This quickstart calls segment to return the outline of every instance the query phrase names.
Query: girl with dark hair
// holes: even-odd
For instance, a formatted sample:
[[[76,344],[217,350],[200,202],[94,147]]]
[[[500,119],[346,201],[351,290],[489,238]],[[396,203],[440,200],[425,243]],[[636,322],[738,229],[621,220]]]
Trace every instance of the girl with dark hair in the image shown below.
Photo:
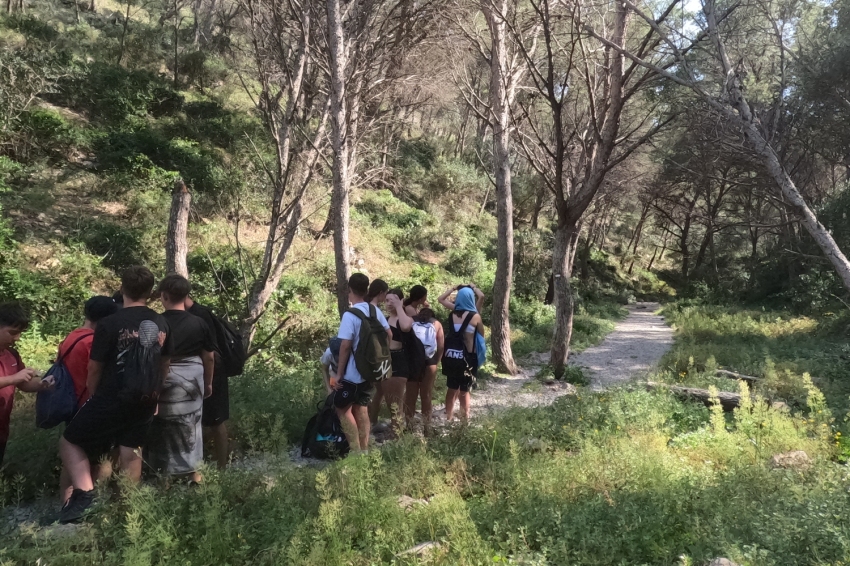
[[[369,286],[366,298],[366,302],[370,303],[379,308],[385,303],[389,289],[388,283],[381,279],[374,279]]]
[[[387,319],[391,330],[390,350],[392,366],[392,373],[390,378],[376,384],[377,391],[369,408],[370,418],[373,425],[377,423],[381,402],[385,399],[392,416],[391,425],[394,433],[398,433],[401,423],[400,416],[403,411],[405,390],[410,372],[408,360],[408,355],[405,351],[405,343],[408,339],[413,323],[413,319],[405,313],[402,302],[403,294],[400,289],[392,289],[387,292],[386,299],[389,315]]]
[[[429,345],[433,347],[433,354],[425,362],[425,366],[418,378],[411,377],[408,381],[405,396],[405,415],[409,426],[415,414],[417,400],[420,400],[425,433],[429,435],[432,414],[433,398],[433,391],[436,379],[437,366],[443,354],[444,344],[444,334],[442,325],[434,317],[433,311],[426,307],[421,310],[414,318],[414,324],[419,325],[432,325],[434,341]]]
[[[411,288],[410,293],[408,298],[404,300],[404,310],[409,316],[414,317],[417,315],[421,308],[428,307],[427,298],[428,291],[423,285],[416,285]]]

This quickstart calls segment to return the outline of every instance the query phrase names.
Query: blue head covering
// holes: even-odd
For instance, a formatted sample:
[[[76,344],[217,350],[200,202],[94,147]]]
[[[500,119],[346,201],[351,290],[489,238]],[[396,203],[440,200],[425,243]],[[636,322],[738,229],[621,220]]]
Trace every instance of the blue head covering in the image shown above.
[[[465,287],[460,289],[457,293],[455,301],[455,310],[458,311],[477,312],[475,299],[475,295],[472,289],[468,287]]]
[[[457,292],[455,303],[455,311],[478,312],[476,307],[475,294],[472,289],[468,287],[464,287]],[[476,348],[479,363],[479,367],[485,363],[486,359],[486,341],[482,335],[476,332],[475,334]]]

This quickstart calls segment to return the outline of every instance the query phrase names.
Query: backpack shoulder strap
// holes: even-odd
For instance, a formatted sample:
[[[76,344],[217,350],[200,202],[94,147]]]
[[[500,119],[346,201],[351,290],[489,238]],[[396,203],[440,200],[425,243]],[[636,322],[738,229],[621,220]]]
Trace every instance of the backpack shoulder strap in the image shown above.
[[[23,365],[24,367],[23,361],[21,357],[15,348],[9,347],[8,350],[12,355],[16,361],[16,363],[17,361],[19,372]]]
[[[476,313],[469,311],[464,319],[458,332],[459,334],[463,335],[471,320]]]
[[[377,319],[377,311],[376,306],[370,303],[368,304],[369,308],[369,318],[372,318]]]
[[[87,333],[83,335],[76,339],[66,351],[64,355],[57,356],[57,362],[62,362],[71,352],[75,348],[79,342],[88,337],[93,335],[93,331],[92,333]]]
[[[351,307],[346,312],[354,315],[362,321],[366,321],[368,318],[361,310],[357,308]],[[371,304],[370,307],[374,308]]]

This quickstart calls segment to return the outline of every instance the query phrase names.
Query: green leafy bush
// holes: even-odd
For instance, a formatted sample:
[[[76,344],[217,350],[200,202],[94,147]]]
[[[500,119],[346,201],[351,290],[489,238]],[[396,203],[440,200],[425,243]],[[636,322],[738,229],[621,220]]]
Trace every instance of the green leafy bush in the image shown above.
[[[183,106],[183,97],[164,78],[143,70],[129,70],[122,67],[99,62],[95,62],[86,69],[62,78],[58,83],[59,91],[57,100],[68,106],[85,111],[92,119],[110,123],[120,123],[129,117],[144,117],[148,115],[156,117],[173,114]]]

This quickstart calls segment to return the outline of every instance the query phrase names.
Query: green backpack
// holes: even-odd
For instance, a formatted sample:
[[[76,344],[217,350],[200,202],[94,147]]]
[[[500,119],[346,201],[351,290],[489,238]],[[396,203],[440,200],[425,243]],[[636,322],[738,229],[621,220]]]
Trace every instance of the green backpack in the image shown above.
[[[363,379],[368,382],[379,382],[391,376],[391,361],[388,334],[378,319],[375,305],[369,304],[369,314],[368,318],[359,308],[351,308],[347,311],[360,319],[361,323],[358,346],[353,354],[356,368]]]

